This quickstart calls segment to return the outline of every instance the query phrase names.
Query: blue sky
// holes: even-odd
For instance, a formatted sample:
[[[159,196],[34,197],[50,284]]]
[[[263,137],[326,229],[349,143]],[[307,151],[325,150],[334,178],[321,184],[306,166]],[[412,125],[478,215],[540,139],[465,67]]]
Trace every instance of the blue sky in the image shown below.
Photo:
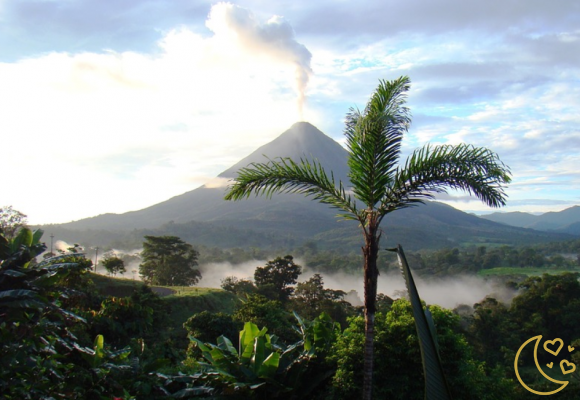
[[[232,3],[204,1],[0,0],[0,131],[2,135],[1,169],[7,176],[0,195],[0,205],[10,205],[28,215],[31,223],[65,222],[109,212],[119,213],[144,208],[202,185],[258,147],[275,138],[299,119],[308,120],[334,139],[342,140],[343,118],[350,107],[362,107],[380,80],[409,75],[413,83],[409,97],[414,123],[404,143],[405,153],[426,143],[470,143],[491,148],[510,166],[514,177],[505,211],[543,212],[560,210],[580,203],[580,4],[577,0],[431,1],[374,0],[356,3],[349,1],[243,1]],[[489,209],[460,192],[440,197],[455,208],[486,213]]]

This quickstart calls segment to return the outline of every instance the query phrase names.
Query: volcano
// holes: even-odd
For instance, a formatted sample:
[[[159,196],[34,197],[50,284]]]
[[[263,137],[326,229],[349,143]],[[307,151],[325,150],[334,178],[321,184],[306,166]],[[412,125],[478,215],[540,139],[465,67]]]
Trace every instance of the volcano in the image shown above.
[[[347,182],[347,151],[335,141],[307,122],[298,122],[274,140],[259,148],[220,174],[214,181],[188,192],[147,208],[122,214],[105,214],[61,225],[71,229],[103,229],[108,230],[154,228],[168,222],[183,223],[190,221],[226,221],[235,226],[247,226],[248,220],[261,221],[266,225],[272,222],[290,218],[294,222],[307,217],[310,221],[331,218],[336,214],[325,206],[299,195],[283,194],[274,196],[272,200],[264,198],[250,198],[244,201],[230,202],[223,200],[228,181],[236,176],[238,170],[254,162],[263,162],[280,157],[289,157],[298,162],[302,157],[320,162],[328,173],[333,172],[336,178]]]
[[[132,232],[132,236],[151,234],[172,234],[194,243],[220,247],[251,246],[261,246],[265,243],[290,243],[295,246],[308,241],[314,241],[326,247],[355,250],[362,245],[360,231],[355,221],[339,221],[335,216],[338,211],[298,194],[277,194],[270,199],[263,197],[253,197],[240,201],[224,201],[224,197],[229,181],[236,176],[238,170],[254,162],[263,162],[280,157],[288,157],[297,162],[301,159],[317,160],[328,174],[332,171],[336,180],[341,179],[348,187],[348,152],[335,141],[307,122],[298,122],[274,140],[259,148],[220,174],[211,182],[198,188],[144,209],[120,214],[105,214],[57,226],[50,226],[52,230],[59,227],[67,231],[68,235],[79,240],[88,232],[92,232],[91,238],[99,236],[98,245],[108,246],[103,240],[123,232]],[[570,239],[569,235],[542,232],[505,225],[483,219],[438,202],[427,202],[421,206],[401,210],[387,216],[382,225],[384,231],[382,243],[391,246],[399,242],[409,249],[453,247],[466,243],[525,244]],[[290,238],[286,241],[269,241],[264,238]]]

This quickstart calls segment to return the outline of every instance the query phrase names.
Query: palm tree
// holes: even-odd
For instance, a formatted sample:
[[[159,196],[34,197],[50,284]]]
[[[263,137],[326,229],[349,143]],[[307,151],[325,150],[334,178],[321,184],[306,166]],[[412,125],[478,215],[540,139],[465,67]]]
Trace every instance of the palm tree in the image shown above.
[[[504,186],[511,181],[509,168],[502,163],[497,154],[487,149],[464,144],[433,146],[429,144],[413,152],[402,165],[399,163],[402,139],[411,122],[409,109],[405,105],[407,92],[410,87],[410,79],[404,76],[392,81],[381,81],[363,111],[351,108],[347,115],[345,131],[350,183],[348,189],[342,181],[336,182],[332,171],[329,176],[319,162],[301,159],[299,163],[287,158],[280,158],[263,163],[254,163],[238,171],[238,175],[228,189],[225,200],[239,200],[248,197],[252,194],[270,196],[275,193],[300,193],[343,211],[337,216],[358,221],[363,234],[365,331],[363,399],[371,399],[373,362],[373,345],[378,273],[377,261],[382,231],[378,229],[382,219],[391,212],[415,205],[433,197],[433,193],[446,192],[446,188],[459,189],[474,195],[490,207],[505,206],[506,198]]]

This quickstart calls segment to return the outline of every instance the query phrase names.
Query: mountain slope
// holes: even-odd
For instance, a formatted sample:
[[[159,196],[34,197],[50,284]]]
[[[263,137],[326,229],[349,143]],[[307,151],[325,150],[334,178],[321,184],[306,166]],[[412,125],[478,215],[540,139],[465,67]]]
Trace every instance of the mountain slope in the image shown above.
[[[518,212],[502,213],[495,213],[481,216],[481,218],[488,220],[513,226],[528,228],[544,231],[552,231],[580,235],[580,206],[574,206],[558,212],[550,212],[539,215],[535,215],[527,213]]]
[[[347,151],[309,123],[302,122],[296,124],[273,141],[261,147],[220,174],[214,182],[147,208],[123,214],[107,214],[61,225],[62,231],[72,236],[69,240],[82,242],[84,237],[93,245],[107,246],[111,241],[136,243],[145,235],[173,234],[194,243],[224,247],[247,246],[274,246],[299,245],[309,240],[315,240],[320,246],[344,251],[359,250],[361,245],[360,229],[355,221],[338,221],[335,215],[337,211],[301,195],[274,195],[272,199],[255,197],[235,202],[223,201],[228,179],[235,177],[237,171],[253,162],[264,162],[266,158],[289,157],[299,162],[300,158],[317,159],[329,174],[332,170],[336,179],[347,180]],[[384,232],[381,244],[387,247],[399,243],[409,249],[453,247],[465,244],[518,244],[562,240],[569,236],[512,227],[485,220],[436,202],[428,202],[424,205],[401,210],[386,217],[382,225]]]
[[[272,214],[273,210],[283,210],[285,219],[303,209],[308,210],[315,214],[321,213],[326,216],[334,215],[324,206],[298,195],[276,195],[276,204],[264,198],[253,198],[237,202],[227,202],[223,200],[226,188],[226,178],[233,178],[237,170],[253,162],[265,162],[268,158],[289,157],[297,161],[301,158],[316,159],[329,171],[333,171],[336,178],[345,180],[347,176],[347,168],[346,161],[349,154],[339,144],[309,123],[301,122],[295,124],[288,130],[271,142],[261,147],[219,175],[218,187],[206,185],[147,208],[122,214],[106,214],[65,224],[63,226],[70,229],[107,229],[111,230],[128,229],[153,228],[170,221],[184,223],[192,220],[201,221],[210,221],[248,218],[260,213]],[[267,218],[267,214],[261,218]]]

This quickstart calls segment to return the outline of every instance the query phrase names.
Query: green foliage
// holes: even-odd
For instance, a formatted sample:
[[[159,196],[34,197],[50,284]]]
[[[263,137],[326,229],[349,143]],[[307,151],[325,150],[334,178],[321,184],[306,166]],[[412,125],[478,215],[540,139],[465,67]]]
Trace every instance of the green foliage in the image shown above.
[[[25,227],[19,230],[18,234],[11,238],[4,237],[3,235],[0,235],[0,260],[2,260],[2,267],[7,269],[14,267],[20,267],[27,268],[37,255],[43,252],[46,248],[45,244],[40,242],[43,232],[42,230],[37,230],[33,232],[28,228]]]
[[[280,337],[285,341],[290,342],[296,340],[296,335],[292,327],[293,326],[291,314],[285,311],[281,302],[275,300],[271,300],[259,294],[249,295],[235,311],[233,315],[234,319],[241,322],[251,322],[260,326],[268,326],[270,331]]]
[[[221,280],[221,288],[227,291],[235,294],[240,297],[245,297],[250,294],[256,293],[258,289],[256,287],[252,281],[247,279],[239,279],[234,276],[230,276]]]
[[[315,358],[318,351],[324,351],[328,349],[335,337],[337,326],[325,315],[312,322],[306,323],[296,315],[300,327],[295,329],[302,334],[302,339],[288,347],[279,342],[277,337],[267,334],[267,328],[260,329],[253,323],[247,321],[239,335],[238,350],[227,337],[219,336],[216,345],[204,343],[196,338],[189,337],[201,351],[204,361],[197,362],[204,370],[198,378],[197,384],[210,385],[216,390],[215,394],[228,395],[235,398],[269,398],[300,399],[307,398],[333,371],[310,369],[310,364]]]
[[[179,238],[174,236],[145,236],[146,241],[143,244],[143,251],[141,254],[143,261],[140,265],[139,269],[141,275],[146,282],[151,284],[169,286],[190,286],[196,284],[201,278],[201,273],[196,269],[198,254],[191,245],[184,242]]]
[[[31,265],[30,260],[45,250],[46,246],[39,243],[41,233],[37,232],[33,234],[26,228],[22,228],[16,237],[6,242],[0,262],[0,314],[2,318],[0,325],[0,390],[3,399],[14,400],[47,398],[60,399],[94,399],[104,395],[123,394],[112,375],[117,367],[111,362],[123,359],[127,354],[125,350],[118,353],[109,353],[105,350],[102,336],[98,336],[93,349],[87,348],[72,331],[81,330],[87,322],[62,304],[71,304],[70,297],[79,288],[72,285],[75,280],[69,277],[80,276],[87,271],[82,263],[72,262],[66,256],[56,257]]]
[[[319,274],[314,274],[308,281],[298,283],[295,290],[295,294],[288,307],[308,319],[312,319],[324,312],[331,316],[333,320],[338,322],[345,327],[347,316],[354,315],[354,310],[350,304],[342,300],[346,294],[344,291],[324,288],[323,277]]]
[[[146,286],[142,287],[134,292],[131,296],[122,298],[110,297],[103,300],[98,310],[91,311],[87,317],[91,322],[90,332],[104,334],[114,345],[128,345],[132,338],[152,339],[160,331],[159,327],[167,325],[169,306]]]
[[[508,307],[490,296],[479,302],[474,305],[474,311],[469,328],[469,332],[471,335],[471,341],[480,359],[484,360],[488,365],[493,366],[499,364],[507,364],[507,360],[514,358],[516,349],[522,344],[518,344],[519,336],[517,333],[521,327],[517,326],[514,321],[510,319]]]
[[[515,297],[509,307],[492,298],[488,298],[475,305],[475,312],[469,330],[475,345],[483,359],[491,365],[498,363],[508,368],[513,361],[515,353],[524,341],[536,335],[542,335],[546,338],[560,337],[566,344],[580,338],[580,284],[578,280],[579,274],[566,273],[559,275],[544,275],[540,277],[529,277],[518,285],[519,295]],[[539,353],[539,359],[543,362],[544,353]],[[547,362],[553,361],[550,355]]]
[[[101,262],[109,274],[115,275],[118,273],[124,274],[126,271],[124,260],[120,258],[111,253],[107,253],[104,257]]]
[[[27,216],[19,211],[18,210],[14,210],[12,206],[5,206],[0,208],[0,232],[5,238],[9,240],[14,238],[20,228],[26,227],[27,221]]]
[[[420,349],[410,302],[406,300],[401,299],[394,302],[390,311],[385,314],[377,313],[375,323],[375,359],[379,361],[375,364],[374,387],[374,398],[405,399],[424,399],[424,383]],[[513,383],[495,373],[487,373],[484,368],[484,364],[474,359],[471,349],[463,335],[459,333],[458,318],[451,311],[435,306],[430,307],[437,331],[439,348],[445,373],[448,378],[452,394],[454,399],[509,399],[513,389]],[[351,318],[351,324],[338,339],[330,351],[331,360],[339,366],[333,378],[332,398],[349,399],[360,399],[362,388],[363,349],[364,339],[364,321],[362,317]]]
[[[569,257],[563,257],[561,251],[569,246],[541,245],[515,247],[503,245],[494,247],[488,246],[475,246],[464,248],[445,248],[434,251],[425,251],[418,253],[408,253],[409,262],[420,275],[453,275],[463,273],[477,273],[481,275],[486,275],[492,271],[513,271],[513,273],[529,274],[529,272],[540,271],[551,272],[565,269],[572,270],[577,269],[577,259]]]
[[[351,109],[346,117],[345,130],[350,186],[354,199],[347,191],[342,181],[336,182],[333,174],[327,174],[320,162],[301,159],[299,163],[287,158],[281,158],[265,163],[253,163],[239,170],[236,178],[226,194],[225,200],[238,200],[246,198],[252,194],[271,196],[275,193],[299,193],[340,210],[339,217],[358,221],[364,237],[364,301],[366,321],[365,371],[364,400],[371,400],[373,324],[376,307],[377,283],[379,272],[377,266],[381,221],[388,214],[397,210],[415,205],[433,197],[433,193],[446,192],[446,188],[458,189],[473,194],[486,204],[493,207],[503,206],[506,202],[504,186],[511,181],[509,168],[502,163],[497,154],[485,148],[479,148],[464,144],[435,146],[427,145],[413,152],[403,164],[399,163],[402,138],[411,123],[409,108],[405,107],[407,93],[410,88],[410,78],[403,76],[391,81],[381,81],[363,111]],[[362,206],[358,209],[357,200]]]
[[[244,324],[234,319],[232,315],[219,312],[202,311],[189,318],[183,325],[187,331],[189,336],[194,337],[203,342],[209,342],[222,335],[227,337],[234,338],[234,346],[238,347],[237,334],[243,325]],[[190,345],[190,351],[192,350]]]
[[[580,289],[579,274],[531,276],[518,285],[519,294],[513,298],[510,305],[506,305],[492,298],[487,298],[475,305],[475,311],[468,328],[469,337],[481,359],[485,360],[488,365],[504,371],[509,376],[514,377],[513,364],[516,352],[523,342],[536,335],[543,335],[545,340],[560,338],[567,344],[579,343],[580,333]],[[520,371],[524,376],[523,380],[537,390],[544,391],[554,390],[537,372],[535,368],[529,374],[523,366],[533,364],[532,354],[523,354],[519,357],[522,363]],[[561,393],[554,395],[555,398],[570,399],[577,397],[579,385],[573,378],[571,384]],[[563,359],[569,357],[563,352],[556,357],[539,350],[538,357],[540,365],[550,362],[557,364]],[[512,398],[529,399],[529,393],[522,389],[523,393]],[[571,361],[577,360],[574,351]],[[569,378],[560,377],[563,381]]]
[[[302,271],[302,267],[296,264],[290,254],[283,257],[278,257],[272,261],[268,261],[265,266],[256,268],[254,275],[254,280],[259,293],[271,299],[286,302],[294,292],[294,288],[290,286],[296,284],[298,278]]]

